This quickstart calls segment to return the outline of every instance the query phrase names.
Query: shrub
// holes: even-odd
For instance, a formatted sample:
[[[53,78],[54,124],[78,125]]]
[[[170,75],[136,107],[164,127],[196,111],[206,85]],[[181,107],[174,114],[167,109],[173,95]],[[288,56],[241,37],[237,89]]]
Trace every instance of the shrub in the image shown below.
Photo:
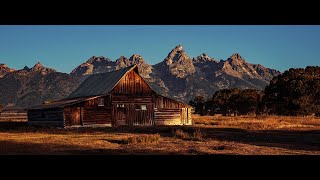
[[[180,129],[178,129],[174,131],[173,136],[181,139],[189,139],[189,134]]]
[[[127,144],[132,144],[149,143],[158,143],[160,140],[161,139],[160,134],[152,134],[150,135],[142,135],[130,137],[127,140]]]
[[[211,148],[211,149],[216,150],[225,150],[228,148],[226,146],[222,145],[218,146],[216,146]]]
[[[173,134],[174,137],[179,138],[185,140],[201,141],[205,140],[203,139],[204,137],[204,133],[201,132],[200,129],[196,129],[191,135],[189,133],[182,131],[184,130],[178,129],[174,131]]]
[[[196,131],[194,131],[192,136],[191,137],[192,140],[199,141],[203,141],[204,135],[205,134],[201,132],[200,129],[196,129]]]

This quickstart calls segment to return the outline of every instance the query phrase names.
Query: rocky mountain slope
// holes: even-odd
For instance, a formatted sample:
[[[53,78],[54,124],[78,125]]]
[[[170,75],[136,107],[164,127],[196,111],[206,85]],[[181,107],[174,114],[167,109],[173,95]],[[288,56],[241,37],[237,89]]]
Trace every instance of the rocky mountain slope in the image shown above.
[[[4,64],[0,64],[0,78],[1,78],[5,75],[14,71],[16,71],[14,69],[7,67],[8,66]]]
[[[61,99],[65,97],[75,89],[88,75],[92,74],[108,72],[132,65],[137,64],[141,75],[150,85],[155,90],[159,93],[185,102],[188,102],[196,96],[201,95],[207,98],[212,97],[215,91],[226,88],[238,87],[243,89],[248,88],[253,88],[262,90],[268,84],[272,77],[281,73],[276,70],[267,68],[259,64],[250,64],[237,53],[231,55],[228,59],[218,61],[204,53],[191,59],[184,50],[182,46],[178,45],[169,53],[165,59],[154,65],[147,64],[142,56],[137,54],[132,55],[129,59],[123,56],[120,57],[114,61],[102,56],[94,56],[77,67],[69,74],[57,72],[53,69],[44,67],[38,62],[34,67],[30,68],[26,67],[20,70],[16,70],[9,68],[4,64],[0,64],[0,87],[0,104],[5,105],[10,103],[24,107],[28,107],[43,103],[44,101]]]
[[[25,67],[24,69],[13,71],[0,78],[0,103],[3,105],[12,105],[22,107],[29,107],[40,104],[46,101],[57,100],[65,97],[79,85],[79,79],[68,74],[64,73],[57,72],[53,69],[45,67],[38,62],[38,63],[31,68]]]
[[[186,102],[192,99],[196,96],[201,95],[207,98],[212,97],[215,91],[221,89],[236,87],[244,89],[247,88],[253,88],[261,90],[266,86],[273,76],[277,75],[281,72],[261,66],[248,63],[237,53],[233,55],[226,60],[217,61],[204,53],[196,57],[191,60],[180,44],[174,48],[163,61],[153,66],[154,70],[151,75],[156,79],[160,79],[164,84],[157,84],[165,88],[169,89],[167,95]]]

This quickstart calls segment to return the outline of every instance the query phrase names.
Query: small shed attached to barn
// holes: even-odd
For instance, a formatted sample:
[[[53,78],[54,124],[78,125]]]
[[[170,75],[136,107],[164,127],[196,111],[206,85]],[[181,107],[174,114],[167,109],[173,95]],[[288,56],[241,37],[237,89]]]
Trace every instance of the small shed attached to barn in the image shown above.
[[[161,125],[192,125],[191,112],[191,106],[164,96],[158,94],[149,86],[139,74],[137,65],[133,65],[116,71],[91,75],[85,79],[83,83],[65,99],[59,100],[51,103],[45,104],[28,109],[28,122],[32,125],[47,125],[64,127],[100,124],[113,126],[128,125],[140,125],[144,126]]]

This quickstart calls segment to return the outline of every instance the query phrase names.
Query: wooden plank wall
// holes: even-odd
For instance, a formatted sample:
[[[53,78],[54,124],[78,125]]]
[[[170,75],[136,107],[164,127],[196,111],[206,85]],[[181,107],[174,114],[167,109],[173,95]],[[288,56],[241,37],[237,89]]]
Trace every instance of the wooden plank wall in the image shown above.
[[[190,108],[183,104],[176,101],[156,94],[155,96],[154,94],[155,104],[155,118],[156,124],[163,125],[190,125],[192,124],[191,113],[191,108]],[[179,112],[179,116],[178,118],[178,114]],[[181,118],[180,119],[180,120],[177,119]]]
[[[27,122],[28,120],[27,112],[11,111],[3,111],[5,112],[0,112],[0,122]]]
[[[112,91],[112,94],[126,94],[145,95],[150,95],[152,94],[152,90],[150,88],[140,76],[134,71],[129,71],[131,72],[127,73],[125,77],[124,76],[117,85]]]
[[[98,106],[98,98],[88,100],[82,103],[77,104],[70,106],[64,108],[65,124],[65,126],[78,125],[100,124],[107,124],[111,123],[111,97],[112,96],[108,95],[104,97],[105,106]],[[76,119],[79,118],[79,123],[75,123],[75,119]]]
[[[111,123],[111,108],[105,107],[85,107],[81,109],[82,116],[81,114],[83,125],[96,124],[107,124]]]
[[[48,125],[59,126],[63,126],[63,123],[64,117],[62,108],[53,108],[55,109],[50,109],[32,110],[28,110],[28,123],[32,125],[41,125],[45,126]]]
[[[146,126],[153,125],[155,124],[154,119],[154,108],[153,103],[137,103],[119,102],[112,105],[113,123],[111,123],[115,126],[124,125],[139,125]],[[144,110],[138,109],[135,107],[140,107],[140,105],[146,105],[147,110]],[[122,106],[122,104],[126,107],[117,107],[117,104]]]
[[[192,113],[191,112],[192,108],[187,108],[188,120],[187,126],[188,125],[192,125],[193,124],[191,115]]]
[[[181,112],[180,110],[181,115],[180,113],[181,119],[181,124],[187,124],[188,123],[188,119],[187,108],[181,108]]]
[[[80,106],[89,107],[97,107],[98,105],[98,98],[94,98],[96,99],[91,99],[87,101],[85,101],[83,105]],[[111,96],[109,95],[106,96],[102,98],[104,98],[105,106],[106,107],[111,107]]]
[[[187,107],[183,104],[171,99],[155,94],[154,96],[155,102],[155,107],[158,108],[183,108]]]
[[[117,109],[116,104],[112,104],[111,107],[111,122],[112,126],[118,126],[117,120],[116,116],[117,118]]]
[[[176,101],[159,95],[154,95],[155,101],[155,123],[159,125],[179,125],[188,124],[188,111],[185,105]]]
[[[112,91],[112,122],[113,126],[126,125],[154,125],[154,109],[153,98],[152,96],[153,92],[144,80],[134,71],[130,71],[117,85]],[[147,110],[139,110],[135,107],[140,107],[140,105],[146,105]],[[120,105],[124,105],[126,107],[116,107]]]
[[[81,125],[81,120],[82,116],[81,111],[81,107],[77,106],[68,106],[70,107],[65,107],[64,110],[65,126],[80,125]]]
[[[31,121],[63,121],[63,110],[61,109],[43,109],[41,110],[28,110],[28,120]]]
[[[116,111],[114,112],[115,118],[115,125],[118,126],[122,125],[126,125],[126,121],[127,115],[129,116],[133,116],[131,115],[132,114],[128,115],[127,110],[128,105],[127,104],[123,104],[126,106],[124,107],[116,107],[116,103],[115,106],[114,104],[115,108],[112,108]]]
[[[71,108],[69,107],[65,107],[64,110],[64,126],[71,126]]]
[[[171,109],[165,108],[155,108],[155,125],[181,125],[181,114],[180,116],[181,109],[179,108],[169,108]]]
[[[143,96],[127,95],[115,95],[113,96],[112,97],[112,102],[113,104],[130,103],[152,103],[152,96]]]
[[[137,104],[130,104],[127,109],[129,113],[127,114],[132,114],[132,116],[128,116],[126,120],[126,125],[141,125],[145,126],[154,125],[154,115],[153,104],[151,103],[141,103]],[[147,109],[147,110],[136,109],[136,106],[139,106],[143,104],[146,105]]]
[[[192,125],[191,112],[191,108],[182,108],[181,111],[181,123],[184,125]]]

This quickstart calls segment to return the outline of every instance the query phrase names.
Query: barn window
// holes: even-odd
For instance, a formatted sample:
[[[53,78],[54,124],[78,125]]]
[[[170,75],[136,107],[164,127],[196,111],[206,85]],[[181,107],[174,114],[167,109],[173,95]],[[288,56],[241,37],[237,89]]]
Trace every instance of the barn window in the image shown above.
[[[120,108],[124,108],[126,106],[123,104],[117,104],[117,107]]]
[[[111,96],[109,95],[107,96],[106,96],[104,104],[106,105],[104,106],[110,107],[111,105],[110,101],[111,103]]]
[[[146,105],[142,105],[140,106],[141,110],[147,110],[147,109]]]
[[[135,104],[135,110],[138,110],[136,111],[141,110],[147,110],[146,105],[143,105]]]
[[[98,98],[98,106],[104,106],[104,98]]]

